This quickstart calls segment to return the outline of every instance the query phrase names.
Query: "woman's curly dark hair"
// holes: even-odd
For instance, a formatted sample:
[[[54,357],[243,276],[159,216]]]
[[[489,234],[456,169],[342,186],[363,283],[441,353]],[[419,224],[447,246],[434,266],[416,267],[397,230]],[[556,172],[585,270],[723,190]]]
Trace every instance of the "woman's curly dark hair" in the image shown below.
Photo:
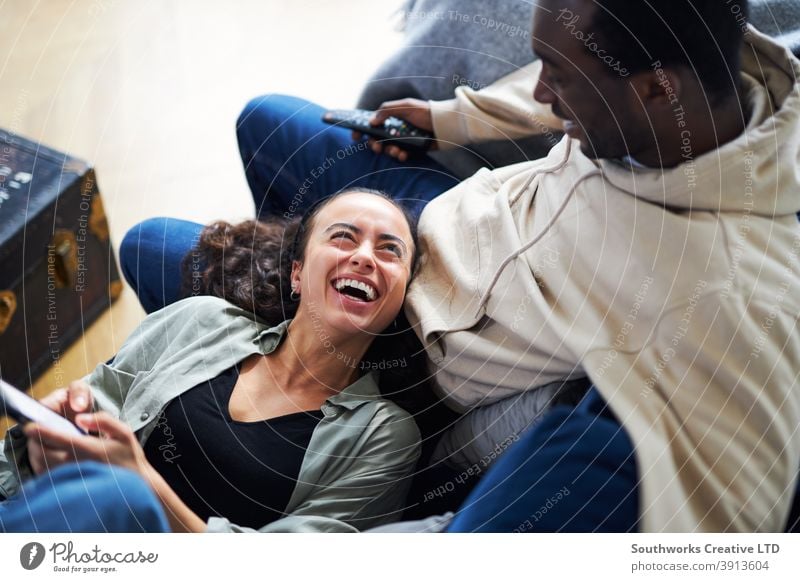
[[[182,296],[209,295],[220,297],[253,314],[265,323],[273,326],[294,316],[298,304],[290,299],[290,279],[295,243],[294,239],[300,223],[299,219],[288,221],[276,218],[265,221],[250,220],[235,225],[222,221],[211,223],[203,229],[196,244],[182,262]]]

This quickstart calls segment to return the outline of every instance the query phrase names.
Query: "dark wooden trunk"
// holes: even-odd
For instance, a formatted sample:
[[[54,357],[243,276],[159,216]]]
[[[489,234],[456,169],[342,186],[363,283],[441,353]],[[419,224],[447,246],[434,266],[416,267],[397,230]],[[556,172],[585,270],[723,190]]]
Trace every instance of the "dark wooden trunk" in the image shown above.
[[[0,129],[0,374],[3,379],[22,388],[28,388],[50,365],[55,365],[57,375],[61,355],[120,294],[122,287],[109,236],[109,231],[94,171],[87,163]]]

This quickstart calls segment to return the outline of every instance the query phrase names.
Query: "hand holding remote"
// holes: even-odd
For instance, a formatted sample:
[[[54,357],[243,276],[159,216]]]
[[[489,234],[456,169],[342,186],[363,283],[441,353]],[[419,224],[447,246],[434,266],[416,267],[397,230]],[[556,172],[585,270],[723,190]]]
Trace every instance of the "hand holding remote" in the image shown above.
[[[428,103],[417,99],[406,99],[384,103],[378,111],[360,110],[329,110],[323,116],[322,121],[344,128],[352,129],[354,140],[360,140],[366,135],[371,148],[376,154],[385,153],[402,161],[408,159],[410,152],[422,153],[436,146],[435,137],[432,131],[432,120]]]
[[[429,102],[417,99],[407,98],[407,99],[384,102],[376,112],[371,122],[375,126],[382,124],[390,117],[397,117],[404,120],[421,129],[433,133],[433,128],[432,117]]]
[[[390,117],[396,117],[404,120],[420,129],[433,133],[432,115],[427,101],[412,98],[383,102],[370,121],[371,125],[378,126],[382,124]],[[390,144],[385,145],[370,137],[369,143],[372,150],[376,153],[384,153],[401,161],[406,161],[409,155],[408,151],[399,146]],[[361,135],[356,132],[353,138],[361,140]],[[435,142],[431,144],[430,149],[435,149]]]

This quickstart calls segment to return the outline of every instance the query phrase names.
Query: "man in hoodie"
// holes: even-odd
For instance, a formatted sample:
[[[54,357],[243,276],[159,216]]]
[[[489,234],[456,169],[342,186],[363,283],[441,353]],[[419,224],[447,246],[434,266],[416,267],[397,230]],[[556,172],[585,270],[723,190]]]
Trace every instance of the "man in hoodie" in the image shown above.
[[[513,133],[514,97],[529,94],[563,120],[566,136],[544,159],[478,174],[429,203],[420,220],[422,267],[409,290],[407,311],[425,343],[440,396],[455,408],[467,411],[523,394],[558,379],[588,377],[595,386],[576,410],[554,410],[498,460],[450,525],[452,531],[634,530],[651,531],[784,531],[800,464],[800,389],[797,382],[800,359],[800,251],[798,154],[800,150],[800,64],[789,52],[745,24],[746,1],[670,0],[644,3],[615,0],[541,0],[534,16],[533,47],[540,58],[526,75],[512,75],[494,86],[494,99],[465,91],[433,119],[437,137],[456,140],[472,127],[503,127]]]
[[[627,3],[620,0],[544,0],[537,5],[532,38],[540,59],[480,92],[461,86],[454,100],[430,104],[431,123],[441,146],[549,132],[563,121],[568,135],[544,159],[479,173],[428,204],[421,218],[423,265],[409,292],[408,312],[426,345],[440,397],[470,419],[497,404],[505,414],[553,380],[588,378],[596,387],[578,409],[554,411],[501,455],[450,527],[455,530],[781,531],[785,524],[800,459],[800,397],[796,385],[800,338],[797,333],[800,238],[795,213],[800,209],[797,161],[800,134],[797,60],[775,42],[746,27],[746,1],[691,0]],[[492,455],[467,460],[467,470]]]

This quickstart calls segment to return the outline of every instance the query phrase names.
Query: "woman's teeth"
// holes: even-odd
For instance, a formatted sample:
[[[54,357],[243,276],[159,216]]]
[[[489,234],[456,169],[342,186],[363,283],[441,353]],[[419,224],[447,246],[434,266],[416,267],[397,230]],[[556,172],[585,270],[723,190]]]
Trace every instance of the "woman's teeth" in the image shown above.
[[[334,282],[334,286],[336,290],[341,292],[347,288],[354,289],[363,292],[364,295],[367,301],[373,301],[377,295],[376,289],[369,284],[351,279],[340,279]]]

